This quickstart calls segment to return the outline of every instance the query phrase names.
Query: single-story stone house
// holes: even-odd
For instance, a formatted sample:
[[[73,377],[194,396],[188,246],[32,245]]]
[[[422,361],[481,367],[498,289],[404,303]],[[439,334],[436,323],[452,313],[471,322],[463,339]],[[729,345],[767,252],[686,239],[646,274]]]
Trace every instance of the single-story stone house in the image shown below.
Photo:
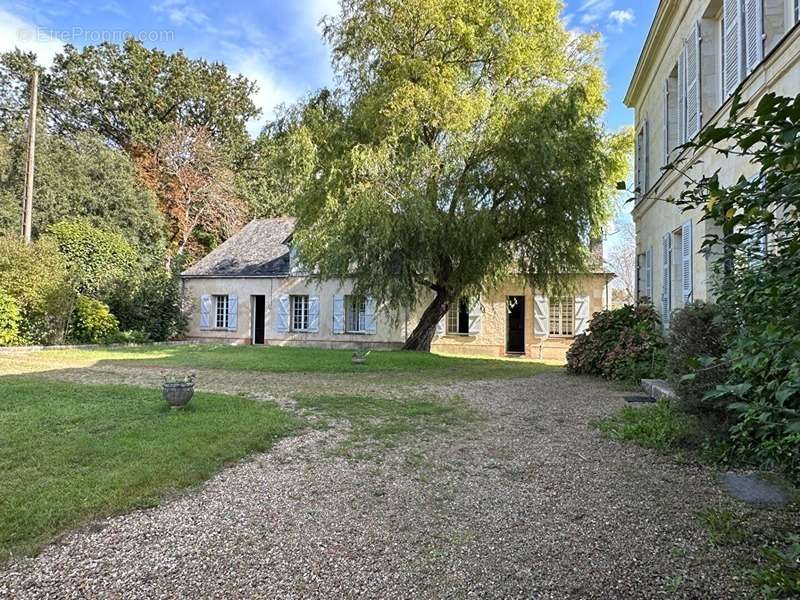
[[[377,305],[373,298],[358,298],[352,294],[353,281],[332,280],[319,282],[309,278],[297,261],[291,242],[294,220],[289,218],[255,220],[182,274],[185,306],[189,315],[188,337],[193,340],[225,343],[385,349],[400,348],[413,329],[424,304],[397,312]],[[509,281],[475,302],[463,301],[454,306],[438,326],[432,350],[454,354],[493,356],[520,355],[538,359],[563,360],[574,336],[584,331],[592,314],[609,306],[611,273],[598,272],[584,275],[580,278],[582,292],[573,297],[550,298],[535,292],[523,282]]]

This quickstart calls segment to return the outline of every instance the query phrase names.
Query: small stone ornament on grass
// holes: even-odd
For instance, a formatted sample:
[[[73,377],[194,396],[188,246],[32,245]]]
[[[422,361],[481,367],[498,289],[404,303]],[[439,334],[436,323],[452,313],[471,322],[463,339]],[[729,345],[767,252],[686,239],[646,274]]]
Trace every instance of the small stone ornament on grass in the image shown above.
[[[355,350],[352,355],[352,364],[366,364],[368,355],[370,354],[370,350]]]
[[[194,388],[195,373],[190,373],[189,375],[178,378],[172,376],[162,371],[163,382],[162,385],[162,396],[172,409],[180,409],[187,405],[193,396]]]

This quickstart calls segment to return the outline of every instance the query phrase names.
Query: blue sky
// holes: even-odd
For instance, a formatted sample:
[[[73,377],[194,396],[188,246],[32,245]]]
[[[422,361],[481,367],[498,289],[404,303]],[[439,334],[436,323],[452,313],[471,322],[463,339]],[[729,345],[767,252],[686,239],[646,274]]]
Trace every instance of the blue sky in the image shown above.
[[[230,0],[221,3],[208,0],[152,0],[148,2],[124,2],[120,0],[99,0],[92,3],[75,0],[0,0],[0,52],[16,46],[36,51],[45,65],[65,41],[81,46],[109,39],[117,41],[130,34],[143,38],[148,44],[172,51],[183,48],[190,56],[225,62],[229,68],[256,80],[260,88],[256,101],[264,113],[260,122],[250,124],[250,132],[257,133],[262,122],[270,117],[278,103],[291,101],[332,81],[328,50],[320,37],[318,22],[324,15],[336,12],[337,0],[306,0],[249,2]],[[632,122],[632,114],[621,104],[658,0],[567,0],[563,16],[570,28],[599,31],[604,38],[604,57],[609,83],[607,124],[614,129]]]

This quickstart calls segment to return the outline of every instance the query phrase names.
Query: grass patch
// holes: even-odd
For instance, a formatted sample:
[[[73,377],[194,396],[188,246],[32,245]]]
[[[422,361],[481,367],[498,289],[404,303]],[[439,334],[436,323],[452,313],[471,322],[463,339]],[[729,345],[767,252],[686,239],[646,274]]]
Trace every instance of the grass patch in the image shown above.
[[[682,448],[695,446],[703,439],[699,419],[672,406],[667,401],[663,400],[653,405],[640,407],[627,406],[617,413],[594,424],[602,433],[614,440],[636,442],[642,446],[666,452]]]
[[[747,541],[749,535],[742,522],[733,510],[722,508],[706,508],[699,511],[698,515],[708,532],[712,543],[715,545],[736,545]]]
[[[296,399],[301,409],[326,418],[349,421],[351,425],[351,435],[339,450],[346,453],[354,449],[361,450],[370,443],[376,443],[384,447],[393,446],[401,436],[422,434],[428,432],[442,432],[469,423],[477,418],[477,412],[459,399],[435,400],[417,399],[403,401],[383,398],[358,396],[303,396]]]
[[[271,404],[238,397],[197,393],[188,407],[178,412],[167,408],[158,391],[124,386],[93,386],[15,377],[0,379],[0,555],[1,559],[17,553],[31,553],[60,533],[93,518],[155,505],[164,495],[204,481],[226,463],[269,448],[276,439],[291,432],[298,424],[293,417]]]
[[[253,346],[199,345],[149,346],[95,350],[54,350],[0,358],[0,363],[6,362],[6,371],[16,362],[28,370],[35,370],[37,364],[51,369],[55,366],[93,365],[106,363],[164,367],[169,368],[245,370],[272,373],[374,374],[384,379],[388,376],[390,381],[407,382],[519,377],[530,377],[543,372],[561,372],[563,367],[525,360],[457,357],[429,353],[392,351],[372,352],[366,365],[354,365],[351,361],[352,351],[335,349]]]

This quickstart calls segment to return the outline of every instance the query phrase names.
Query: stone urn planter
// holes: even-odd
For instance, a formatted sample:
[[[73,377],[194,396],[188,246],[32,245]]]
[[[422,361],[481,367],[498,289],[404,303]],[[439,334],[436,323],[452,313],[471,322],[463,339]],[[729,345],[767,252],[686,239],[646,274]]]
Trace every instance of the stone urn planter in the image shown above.
[[[368,355],[370,354],[370,351],[354,351],[352,357],[352,364],[366,364]]]
[[[191,374],[179,379],[170,378],[165,375],[162,385],[162,396],[169,406],[173,409],[180,409],[187,405],[193,396],[195,374]]]

